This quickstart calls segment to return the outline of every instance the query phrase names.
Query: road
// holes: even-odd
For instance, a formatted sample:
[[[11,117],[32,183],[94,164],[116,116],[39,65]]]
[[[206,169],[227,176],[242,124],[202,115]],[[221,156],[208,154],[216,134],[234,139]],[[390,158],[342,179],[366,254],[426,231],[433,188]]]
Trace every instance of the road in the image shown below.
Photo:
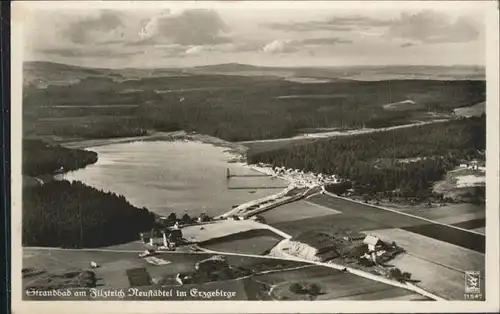
[[[451,225],[422,217],[393,209],[380,206],[372,204],[368,204],[355,200],[343,197],[328,192],[323,193],[334,198],[340,199],[345,201],[359,204],[368,208],[376,209],[380,209],[386,211],[413,218],[423,221],[427,223],[445,226],[454,229],[458,230],[462,232],[474,234],[484,237],[484,234],[473,230],[470,230]]]
[[[449,119],[440,119],[432,121],[413,123],[409,124],[401,125],[391,127],[372,129],[361,129],[341,132],[341,131],[328,132],[310,133],[303,134],[292,137],[284,138],[270,139],[250,141],[246,141],[238,142],[238,144],[243,144],[270,143],[284,141],[289,141],[311,139],[328,138],[344,136],[349,136],[379,132],[385,132],[395,130],[408,128],[421,126],[430,124],[439,123],[450,121]]]
[[[418,234],[455,245],[484,254],[485,252],[485,235],[477,231],[470,230],[425,218],[415,215],[380,206],[365,203],[342,197],[327,192],[322,195],[309,198],[308,201],[339,211],[343,217],[348,217],[355,219],[366,220],[372,222],[373,229],[399,228],[409,232]]]
[[[247,257],[255,257],[267,259],[283,260],[301,262],[313,265],[331,268],[340,271],[346,271],[349,273],[371,280],[408,290],[415,292],[434,300],[443,301],[444,299],[410,283],[403,283],[380,276],[376,275],[360,270],[332,263],[328,263],[306,260],[293,256],[281,251],[284,257],[264,256],[240,253],[234,253],[220,252],[206,249],[199,247],[205,252],[220,255],[238,256]],[[277,245],[278,249],[289,241],[289,239],[285,239]]]

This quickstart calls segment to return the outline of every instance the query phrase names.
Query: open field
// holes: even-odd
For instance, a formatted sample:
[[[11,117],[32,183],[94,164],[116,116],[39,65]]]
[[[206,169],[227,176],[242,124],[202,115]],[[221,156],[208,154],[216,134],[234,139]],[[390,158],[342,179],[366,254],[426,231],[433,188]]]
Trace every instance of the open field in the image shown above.
[[[361,300],[378,300],[385,299],[389,300],[395,297],[399,297],[402,295],[415,295],[413,292],[398,288],[350,274],[319,266],[313,266],[298,270],[293,270],[277,273],[254,276],[253,279],[275,286],[274,297],[285,296],[289,297],[292,295],[287,291],[291,282],[302,282],[318,284],[322,289],[323,294],[319,296],[318,300],[326,300],[339,299],[354,296]],[[377,294],[373,294],[378,291],[384,291]]]
[[[449,224],[453,224],[467,221],[469,220],[485,218],[485,206],[470,204],[464,203],[466,204],[457,204],[440,207],[422,209],[405,211],[405,212],[425,218],[444,223]]]
[[[473,230],[477,228],[484,228],[486,224],[486,219],[484,218],[480,218],[478,219],[473,219],[465,221],[460,222],[458,223],[454,223],[453,226],[454,226],[470,230]]]
[[[446,299],[453,300],[464,300],[464,286],[465,278],[464,273],[441,266],[429,261],[407,254],[402,254],[391,261],[391,264],[403,270],[412,273],[412,278],[416,280],[421,280],[416,285],[430,292],[438,295]],[[481,278],[481,288],[484,296],[484,280]]]
[[[331,215],[305,219],[277,223],[272,225],[272,226],[293,236],[296,236],[308,230],[321,231],[325,231],[329,233],[345,233],[346,235],[359,233],[360,231],[367,230],[389,228],[388,224],[384,224],[360,217],[352,217],[340,214],[334,214],[336,215]]]
[[[360,203],[351,202],[343,199],[334,197],[327,195],[316,195],[307,200],[336,210],[342,212],[337,219],[341,219],[344,216],[353,217],[354,220],[361,219],[373,222],[362,230],[396,228],[402,228],[408,231],[434,238],[439,240],[471,249],[484,253],[485,245],[485,240],[484,236],[464,231],[443,225],[431,223],[418,218],[405,215]],[[332,224],[336,218],[332,216]],[[377,224],[382,227],[376,227]]]
[[[248,254],[259,255],[265,254],[283,239],[275,233],[270,230],[265,230],[260,229],[256,230],[252,230],[239,233],[216,239],[206,241],[200,244],[201,247],[218,252],[231,252]]]
[[[182,228],[183,236],[185,239],[191,242],[204,242],[213,239],[225,237],[234,234],[248,231],[252,230],[263,229],[263,225],[250,220],[241,220],[237,221],[229,220],[223,220],[221,221],[217,221],[201,225],[197,225],[189,226]]]
[[[346,300],[346,301],[367,300],[384,300],[384,299],[392,301],[432,301],[432,300],[424,296],[401,289],[394,288],[390,288],[385,290],[376,291],[372,293],[356,294],[346,296],[334,299],[337,301]]]
[[[481,228],[471,229],[474,231],[479,232],[485,234],[485,229],[487,228],[483,227],[479,227]]]
[[[319,217],[331,215],[338,213],[334,210],[309,202],[306,200],[302,200],[295,202],[286,204],[265,212],[260,215],[265,219],[266,223],[273,224],[290,221]]]
[[[457,108],[453,110],[454,114],[461,117],[465,117],[480,116],[486,112],[486,106],[485,101],[484,101],[468,107],[463,107]]]
[[[409,254],[449,268],[464,272],[471,270],[476,270],[481,271],[484,275],[485,265],[485,255],[480,253],[447,243],[400,229],[385,229],[383,230],[371,230],[367,233],[378,237],[384,241],[390,242],[395,241],[400,246],[404,248]]]
[[[135,268],[145,268],[151,279],[175,276],[178,272],[193,272],[195,263],[214,255],[206,253],[160,253],[154,257],[171,263],[164,265],[153,265],[146,260],[138,257],[138,252],[128,251],[71,250],[23,248],[23,268],[39,269],[49,272],[92,270],[96,273],[98,287],[104,288],[129,288],[129,283],[126,271]],[[231,266],[247,268],[257,272],[298,267],[306,264],[298,262],[238,256],[226,256]],[[23,278],[23,286],[30,284],[36,278],[35,276]],[[90,260],[95,262],[100,266],[94,269],[90,269]]]

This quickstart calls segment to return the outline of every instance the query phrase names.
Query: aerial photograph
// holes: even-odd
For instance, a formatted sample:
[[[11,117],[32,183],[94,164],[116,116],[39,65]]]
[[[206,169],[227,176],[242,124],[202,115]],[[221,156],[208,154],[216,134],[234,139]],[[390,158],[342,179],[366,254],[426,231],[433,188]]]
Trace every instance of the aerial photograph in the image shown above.
[[[22,300],[127,300],[368,301],[486,301],[485,284],[486,90],[484,10],[451,2],[438,6],[370,5],[354,7],[253,3],[180,2],[154,7],[134,2],[134,6],[85,7],[28,5],[23,23],[22,94]]]

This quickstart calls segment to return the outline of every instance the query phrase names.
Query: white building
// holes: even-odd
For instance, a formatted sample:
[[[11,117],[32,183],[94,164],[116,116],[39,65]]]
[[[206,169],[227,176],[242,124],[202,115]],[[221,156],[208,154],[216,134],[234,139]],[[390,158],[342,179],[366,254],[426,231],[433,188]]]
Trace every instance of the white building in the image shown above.
[[[371,235],[367,235],[363,241],[363,243],[367,244],[369,252],[372,252],[376,250],[376,248],[382,244],[382,241],[377,237]]]

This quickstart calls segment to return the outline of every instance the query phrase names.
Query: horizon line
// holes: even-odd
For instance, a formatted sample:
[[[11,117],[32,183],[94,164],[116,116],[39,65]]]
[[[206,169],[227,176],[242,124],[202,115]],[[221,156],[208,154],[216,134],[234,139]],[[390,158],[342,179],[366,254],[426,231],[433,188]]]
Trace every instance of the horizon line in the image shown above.
[[[116,68],[94,67],[67,63],[42,60],[24,60],[21,64],[34,63],[48,63],[73,67],[100,70],[150,70],[173,69],[181,69],[212,66],[231,65],[236,65],[249,66],[259,68],[269,68],[273,69],[284,68],[296,69],[301,68],[339,68],[372,67],[449,67],[447,68],[456,67],[477,67],[486,70],[486,65],[476,64],[455,64],[447,65],[425,64],[368,64],[364,65],[360,64],[344,65],[313,65],[309,66],[305,65],[295,66],[280,66],[258,65],[247,63],[232,62],[224,63],[215,63],[211,64],[209,63],[201,65],[181,66],[150,67],[124,67]]]

